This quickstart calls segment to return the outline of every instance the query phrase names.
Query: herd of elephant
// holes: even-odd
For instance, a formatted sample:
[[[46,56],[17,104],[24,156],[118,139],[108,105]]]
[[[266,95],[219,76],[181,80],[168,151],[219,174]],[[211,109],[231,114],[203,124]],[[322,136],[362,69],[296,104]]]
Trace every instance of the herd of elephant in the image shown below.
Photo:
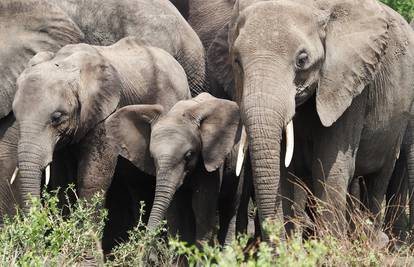
[[[79,197],[88,200],[101,191],[105,193],[105,205],[109,212],[103,243],[107,251],[126,236],[126,231],[136,224],[139,214],[138,202],[145,201],[148,212],[145,217],[149,230],[155,229],[166,217],[169,232],[192,244],[217,238],[223,245],[231,242],[238,232],[247,231],[252,198],[257,208],[256,231],[265,241],[269,238],[261,228],[265,220],[272,219],[285,225],[282,240],[296,225],[289,219],[305,214],[313,196],[329,206],[316,213],[334,233],[349,229],[349,221],[334,219],[349,212],[349,194],[356,198],[375,220],[376,227],[381,228],[387,223],[380,219],[384,201],[390,207],[383,218],[396,217],[386,234],[404,236],[414,222],[414,201],[409,201],[409,224],[402,226],[400,217],[414,189],[414,146],[412,134],[414,130],[414,34],[410,26],[398,13],[376,0],[40,0],[0,0],[0,217],[14,214],[17,205],[26,213],[30,208],[30,197],[40,198],[42,189],[64,188],[74,182]]]

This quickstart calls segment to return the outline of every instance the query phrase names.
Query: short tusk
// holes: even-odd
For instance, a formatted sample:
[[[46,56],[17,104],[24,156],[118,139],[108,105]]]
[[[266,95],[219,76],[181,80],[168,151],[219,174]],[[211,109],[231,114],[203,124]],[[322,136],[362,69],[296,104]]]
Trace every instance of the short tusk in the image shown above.
[[[286,136],[286,148],[285,163],[285,167],[289,167],[290,164],[293,157],[294,147],[294,132],[293,121],[290,121],[286,127]]]
[[[19,169],[20,168],[16,167],[10,181],[10,184],[13,184],[18,174],[19,170]]]
[[[247,148],[248,144],[247,139],[247,135],[245,129],[244,125],[242,128],[241,138],[238,150],[236,166],[236,176],[239,177],[241,172],[245,156],[245,152]]]
[[[45,185],[47,186],[49,184],[50,178],[50,164],[48,165],[47,166],[45,170]]]

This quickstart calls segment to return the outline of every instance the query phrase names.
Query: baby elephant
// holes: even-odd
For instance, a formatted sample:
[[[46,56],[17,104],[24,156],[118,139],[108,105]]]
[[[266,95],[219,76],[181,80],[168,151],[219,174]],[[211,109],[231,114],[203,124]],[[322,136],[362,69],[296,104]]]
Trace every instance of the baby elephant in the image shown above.
[[[231,101],[216,98],[207,93],[203,93],[193,99],[180,101],[174,105],[172,109],[166,113],[160,105],[133,105],[122,108],[108,118],[106,122],[106,128],[110,137],[118,148],[120,155],[126,158],[143,171],[156,175],[156,189],[154,203],[152,208],[148,225],[149,229],[155,229],[166,216],[170,229],[170,233],[179,233],[182,239],[192,243],[196,241],[207,241],[211,239],[216,220],[217,204],[221,185],[220,168],[237,140],[240,119],[238,105]]]

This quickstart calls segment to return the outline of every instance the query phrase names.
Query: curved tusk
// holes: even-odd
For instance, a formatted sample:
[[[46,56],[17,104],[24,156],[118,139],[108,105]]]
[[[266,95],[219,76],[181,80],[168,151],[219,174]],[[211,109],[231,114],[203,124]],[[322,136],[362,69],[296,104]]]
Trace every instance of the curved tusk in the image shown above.
[[[245,152],[247,148],[248,144],[247,140],[247,136],[244,125],[242,128],[242,130],[241,137],[238,150],[236,166],[236,176],[239,177],[241,172],[245,156]]]
[[[48,165],[47,166],[45,170],[45,185],[47,186],[49,184],[50,178],[50,164]]]
[[[286,141],[286,148],[285,163],[285,167],[289,167],[290,164],[293,157],[294,147],[294,132],[293,121],[290,121],[286,127],[285,131]]]
[[[19,169],[20,168],[16,167],[11,178],[10,183],[11,184],[13,184],[18,174],[19,170]]]

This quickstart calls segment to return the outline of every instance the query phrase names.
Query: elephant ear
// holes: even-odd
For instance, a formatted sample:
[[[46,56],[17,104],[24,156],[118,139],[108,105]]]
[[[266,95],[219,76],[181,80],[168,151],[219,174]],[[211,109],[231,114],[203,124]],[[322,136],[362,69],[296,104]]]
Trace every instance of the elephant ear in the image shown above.
[[[240,122],[240,117],[238,105],[232,101],[216,98],[207,93],[203,93],[193,99],[197,104],[191,107],[189,111],[190,116],[197,119],[197,123],[200,127],[200,131],[202,146],[202,155],[205,167],[208,172],[211,172],[219,168],[223,164],[225,159],[237,141],[237,133]]]
[[[225,93],[232,99],[234,99],[234,84],[232,62],[231,63],[229,44],[228,40],[229,26],[227,23],[216,35],[207,52],[207,64],[209,73],[211,74],[218,87],[224,90]]]
[[[388,41],[388,23],[386,14],[377,1],[371,0],[343,0],[341,1],[322,1],[322,6],[328,6],[330,15],[325,30],[326,35],[325,40],[325,60],[322,67],[320,80],[316,98],[317,111],[323,125],[327,127],[331,126],[345,111],[351,104],[354,98],[360,94],[366,86],[372,82],[376,73],[381,65],[381,61],[387,47]]]
[[[163,113],[163,107],[159,105],[131,105],[120,109],[108,118],[105,123],[107,135],[118,151],[121,156],[127,159],[142,171],[151,175],[155,175],[155,166],[149,150],[151,130],[151,124]]]
[[[105,59],[102,56],[83,52],[76,53],[76,57],[81,60],[80,73],[80,81],[78,93],[78,97],[80,104],[80,126],[75,134],[75,142],[83,138],[88,131],[104,120],[115,111],[119,104],[121,93],[121,83],[119,75],[115,68]]]
[[[12,109],[12,104],[17,87],[16,84],[17,77],[22,73],[30,59],[39,52],[44,51],[50,51],[55,52],[68,43],[79,43],[83,38],[83,34],[72,20],[58,7],[48,1],[28,0],[23,1],[19,0],[5,0],[0,5],[0,25],[8,25],[0,30],[0,100],[0,118],[5,117]]]

